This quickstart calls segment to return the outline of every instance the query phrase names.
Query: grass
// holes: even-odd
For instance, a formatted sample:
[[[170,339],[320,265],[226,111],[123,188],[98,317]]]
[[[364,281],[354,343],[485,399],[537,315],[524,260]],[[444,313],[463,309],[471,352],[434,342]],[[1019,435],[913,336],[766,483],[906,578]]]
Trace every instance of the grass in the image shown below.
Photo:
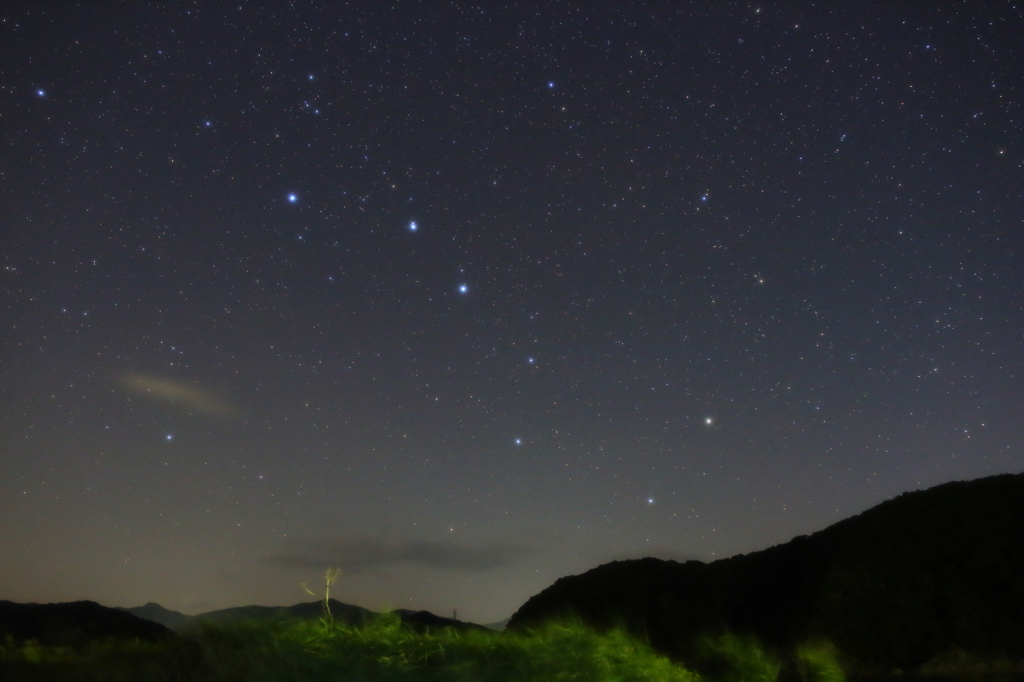
[[[550,623],[529,633],[442,629],[419,633],[401,623],[397,616],[389,613],[357,627],[324,620],[205,624],[163,642],[147,643],[114,640],[93,642],[82,647],[46,647],[29,643],[0,642],[0,680],[7,682],[63,681],[70,682],[292,682],[342,680],[350,682],[775,682],[846,682],[836,649],[828,641],[810,641],[792,651],[785,664],[753,638],[727,634],[702,639],[694,662],[700,673],[673,662],[621,630],[598,633],[575,622]],[[993,664],[957,652],[934,661],[916,674],[921,679],[1006,681],[1020,679],[1020,664],[1010,661]]]
[[[776,656],[763,648],[758,640],[751,636],[741,636],[731,633],[725,633],[716,637],[706,636],[698,644],[698,658],[707,674],[717,682],[776,682],[783,665]]]
[[[13,682],[55,679],[73,681],[192,681],[196,682],[342,680],[349,682],[453,682],[472,681],[515,682],[630,682],[634,681],[701,682],[699,677],[622,632],[596,633],[576,623],[551,624],[528,634],[443,629],[420,634],[403,625],[396,616],[384,615],[361,627],[338,625],[327,627],[321,622],[240,623],[197,628],[161,645],[103,641],[79,650],[8,643],[0,646],[0,678]]]

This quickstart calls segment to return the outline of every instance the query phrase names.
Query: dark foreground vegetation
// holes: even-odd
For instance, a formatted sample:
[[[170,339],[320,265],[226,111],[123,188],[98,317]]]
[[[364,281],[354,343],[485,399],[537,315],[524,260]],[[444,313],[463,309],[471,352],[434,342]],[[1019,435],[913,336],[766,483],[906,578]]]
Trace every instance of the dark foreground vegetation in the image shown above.
[[[504,635],[490,630],[445,628],[418,630],[402,623],[397,615],[384,615],[358,626],[342,624],[329,627],[322,623],[298,620],[202,624],[157,642],[130,642],[123,639],[100,640],[78,647],[49,647],[28,643],[0,646],[0,679],[7,681],[63,680],[74,681],[277,681],[333,680],[358,681],[450,681],[641,680],[696,682],[698,677],[621,632],[593,633],[579,625],[549,624],[534,633]]]
[[[1001,661],[1001,667],[1024,660],[1024,473],[946,484],[922,491],[907,493],[814,534],[769,549],[708,563],[646,559],[608,563],[581,575],[563,578],[525,603],[509,622],[509,629],[520,630],[570,614],[599,631],[618,626],[650,642],[653,648],[679,661],[699,661],[702,634],[728,631],[754,637],[775,651],[792,651],[802,642],[824,640],[836,645],[847,672],[868,677],[915,672],[930,674],[958,667],[982,669],[981,661]]]
[[[296,620],[197,624],[181,633],[148,641],[119,638],[99,639],[70,646],[45,646],[32,641],[0,645],[0,678],[6,682],[64,681],[71,682],[261,682],[279,681],[510,682],[670,682],[843,682],[846,678],[841,654],[827,641],[808,641],[783,654],[765,648],[754,638],[726,634],[700,638],[693,663],[674,662],[617,628],[599,634],[579,623],[547,623],[533,631],[500,633],[481,629],[413,629],[393,614],[377,617],[359,626]],[[982,660],[960,653],[935,662],[906,679],[1010,681],[1022,678],[1020,667],[1010,660]]]

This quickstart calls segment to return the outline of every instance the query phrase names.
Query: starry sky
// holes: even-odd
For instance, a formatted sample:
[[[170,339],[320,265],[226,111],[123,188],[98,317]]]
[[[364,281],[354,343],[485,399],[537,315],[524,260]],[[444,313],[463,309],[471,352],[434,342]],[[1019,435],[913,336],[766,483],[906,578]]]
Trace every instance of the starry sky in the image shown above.
[[[483,623],[503,618],[556,579],[619,558],[712,559],[757,550],[824,527],[907,490],[1024,469],[1024,206],[1023,5],[911,2],[287,3],[6,3],[0,19],[0,408],[0,598],[39,602],[87,599],[127,607],[151,601],[188,613],[246,604],[294,604],[330,565],[344,570],[331,595],[372,609],[412,607]]]

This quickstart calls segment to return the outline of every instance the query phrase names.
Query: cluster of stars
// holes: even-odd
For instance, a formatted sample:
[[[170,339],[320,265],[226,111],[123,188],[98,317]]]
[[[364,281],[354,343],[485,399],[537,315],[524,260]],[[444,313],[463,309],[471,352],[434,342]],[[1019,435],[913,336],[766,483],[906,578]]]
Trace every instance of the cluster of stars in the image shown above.
[[[277,551],[278,538],[310,535],[451,542],[455,524],[464,547],[531,547],[478,574],[486,596],[437,592],[441,599],[501,600],[493,619],[505,617],[543,581],[639,550],[635,538],[704,558],[755,549],[836,520],[907,488],[1020,467],[1019,237],[1005,226],[1019,212],[1016,100],[1003,84],[1021,39],[998,14],[860,3],[840,11],[828,4],[737,11],[723,3],[659,5],[656,18],[597,3],[536,13],[515,4],[481,11],[459,3],[435,4],[400,13],[359,1],[287,10],[166,8],[159,20],[90,3],[24,11],[5,37],[7,95],[0,170],[5,221],[2,380],[14,397],[8,427],[15,460],[0,462],[0,499],[15,486],[74,513],[47,553],[19,544],[9,554],[76,568],[63,549],[100,534],[107,514],[139,521],[153,538],[178,538],[196,548],[189,565],[166,570],[181,593],[221,596],[193,570],[196,561],[217,565],[229,544],[240,556]],[[47,528],[53,510],[27,503],[10,510],[11,527]],[[130,392],[116,380],[121,371],[151,373],[164,398]],[[353,600],[388,601],[383,588],[353,577]],[[169,539],[153,556],[171,566],[183,552]],[[729,519],[733,533],[711,533],[710,517]],[[111,591],[139,580],[112,573]]]

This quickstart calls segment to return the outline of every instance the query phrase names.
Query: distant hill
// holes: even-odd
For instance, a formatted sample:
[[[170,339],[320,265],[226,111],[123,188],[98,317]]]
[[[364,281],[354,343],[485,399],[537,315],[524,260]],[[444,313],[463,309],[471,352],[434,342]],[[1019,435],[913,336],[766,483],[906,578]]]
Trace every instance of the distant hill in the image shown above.
[[[442,628],[452,628],[460,630],[487,630],[485,626],[436,615],[426,610],[416,611],[401,609],[396,611],[403,623],[420,632]]]
[[[869,674],[916,670],[929,659],[962,651],[981,657],[1024,658],[1024,473],[941,485],[927,490],[907,493],[821,531],[765,550],[708,563],[665,561],[651,558],[607,563],[578,576],[564,577],[526,602],[512,617],[508,628],[520,631],[547,619],[575,615],[594,627],[624,626],[648,639],[655,648],[683,661],[696,655],[696,643],[700,635],[724,631],[755,635],[768,645],[784,650],[818,635],[830,639],[857,669]]]
[[[10,638],[18,644],[32,639],[42,645],[78,647],[95,640],[111,638],[125,638],[153,641],[174,635],[167,627],[116,609],[105,607],[90,601],[51,604],[19,603],[0,601],[0,643]]]
[[[192,622],[226,623],[245,620],[254,621],[262,621],[284,619],[315,620],[324,615],[323,604],[320,600],[297,604],[287,607],[247,606],[230,608],[202,613],[192,617]],[[367,609],[330,599],[331,614],[337,623],[361,624],[375,614]]]
[[[118,610],[125,611],[137,617],[160,624],[174,631],[179,631],[183,629],[192,621],[193,617],[184,614],[179,612],[167,609],[156,603],[150,602],[141,607],[123,608],[119,607]]]
[[[511,618],[507,618],[500,621],[492,623],[484,624],[483,627],[491,630],[500,631],[504,631],[508,625]]]
[[[177,632],[197,623],[227,623],[243,621],[260,621],[293,619],[306,620],[316,620],[324,615],[323,602],[315,601],[286,607],[250,606],[237,607],[207,612],[191,616],[167,609],[155,603],[148,603],[144,606],[120,609],[133,615],[159,623]],[[459,629],[483,628],[483,626],[438,616],[427,611],[402,610],[396,611],[402,622],[419,631],[435,628],[448,627]],[[347,604],[331,599],[330,604],[331,614],[336,622],[354,625],[361,625],[371,618],[380,614],[361,607]]]

